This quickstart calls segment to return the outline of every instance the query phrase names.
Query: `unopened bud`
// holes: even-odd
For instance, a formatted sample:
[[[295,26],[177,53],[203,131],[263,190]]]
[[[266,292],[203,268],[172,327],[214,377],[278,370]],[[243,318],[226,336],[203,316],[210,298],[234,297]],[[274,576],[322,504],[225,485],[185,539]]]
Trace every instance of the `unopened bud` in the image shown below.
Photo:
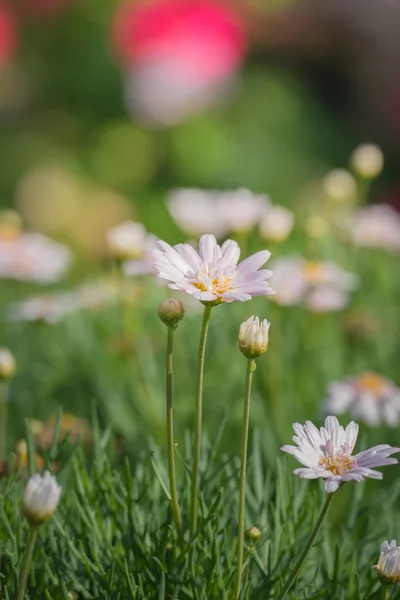
[[[384,164],[384,156],[379,146],[370,143],[366,144],[363,144],[357,147],[353,152],[350,159],[352,168],[357,175],[366,179],[373,179],[379,176],[382,171]]]
[[[355,179],[351,174],[351,173],[344,169],[335,169],[328,173],[325,177],[323,182],[323,186],[326,196],[331,200],[335,202],[351,202],[357,197],[357,184]]]
[[[166,326],[169,327],[176,328],[180,321],[183,319],[185,312],[182,302],[176,299],[170,298],[162,301],[160,304],[157,312],[159,317]]]
[[[392,540],[390,544],[386,541],[382,543],[380,556],[378,562],[378,564],[373,567],[378,571],[379,578],[384,585],[392,585],[395,583],[400,581],[400,547],[396,545],[396,540]]]
[[[260,529],[255,526],[253,526],[246,531],[246,536],[247,538],[250,543],[257,543],[261,537],[261,533]]]
[[[260,324],[259,317],[252,316],[241,324],[239,331],[239,348],[244,355],[248,358],[255,358],[262,355],[267,351],[268,343],[268,336],[270,324],[265,318]]]
[[[62,488],[58,484],[55,478],[46,470],[43,475],[37,474],[30,477],[26,486],[23,498],[23,511],[27,519],[31,525],[39,525],[45,522],[51,518],[56,510],[61,496]]]
[[[2,347],[4,348],[0,348],[0,381],[5,381],[10,380],[14,376],[16,369],[16,363],[14,357],[8,348]]]

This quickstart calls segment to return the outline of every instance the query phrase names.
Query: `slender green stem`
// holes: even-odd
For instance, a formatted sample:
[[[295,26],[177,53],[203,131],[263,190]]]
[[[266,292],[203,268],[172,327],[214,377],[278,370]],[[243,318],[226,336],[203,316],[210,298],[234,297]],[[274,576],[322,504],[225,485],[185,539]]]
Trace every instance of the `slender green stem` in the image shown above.
[[[0,461],[6,459],[7,455],[7,417],[8,405],[7,400],[8,388],[8,384],[0,382]]]
[[[198,488],[199,468],[201,452],[202,430],[202,404],[203,382],[204,359],[207,335],[212,306],[205,304],[198,354],[197,387],[196,396],[195,421],[194,453],[191,486],[191,500],[190,523],[190,533],[192,537],[196,531],[197,523],[197,504]]]
[[[167,355],[166,384],[167,436],[168,456],[169,478],[171,501],[171,508],[177,531],[182,551],[184,548],[184,542],[181,518],[177,495],[176,486],[175,456],[174,445],[173,420],[172,385],[173,355],[173,344],[174,328],[168,327]]]
[[[256,367],[255,359],[248,359],[246,377],[242,437],[241,462],[239,497],[238,537],[237,554],[237,569],[234,599],[239,600],[241,585],[243,562],[244,544],[245,510],[246,480],[246,469],[249,425],[252,376]]]
[[[389,592],[390,586],[388,586],[384,584],[382,584],[381,589],[381,600],[387,600],[389,597]]]
[[[31,526],[28,537],[28,540],[24,558],[20,573],[19,581],[18,586],[18,592],[16,600],[23,600],[25,595],[26,587],[27,582],[34,548],[37,536],[38,530],[38,526]]]
[[[288,579],[283,589],[278,598],[278,600],[284,600],[291,587],[295,581],[301,570],[309,553],[320,530],[334,497],[335,493],[329,493],[316,524],[305,547],[288,578]]]

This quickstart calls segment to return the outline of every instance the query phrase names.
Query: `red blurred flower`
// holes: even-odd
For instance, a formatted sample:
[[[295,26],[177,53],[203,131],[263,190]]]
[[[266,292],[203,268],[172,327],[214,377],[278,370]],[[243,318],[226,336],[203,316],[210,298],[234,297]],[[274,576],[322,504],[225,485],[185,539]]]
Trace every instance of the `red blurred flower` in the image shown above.
[[[243,57],[245,44],[243,27],[235,14],[226,6],[210,0],[156,0],[138,5],[131,2],[122,5],[116,15],[113,31],[114,43],[118,54],[124,63],[130,66],[135,63],[153,62],[155,60],[176,60],[196,73],[199,78],[219,78],[235,70]]]
[[[11,14],[6,7],[0,5],[0,66],[9,61],[15,51],[17,40],[15,22]]]
[[[147,124],[171,125],[215,103],[230,90],[233,76],[243,57],[245,44],[244,28],[235,14],[226,6],[211,0],[154,0],[145,4],[127,3],[118,8],[113,29],[113,39],[115,48],[125,70],[124,90],[125,100],[128,110]]]

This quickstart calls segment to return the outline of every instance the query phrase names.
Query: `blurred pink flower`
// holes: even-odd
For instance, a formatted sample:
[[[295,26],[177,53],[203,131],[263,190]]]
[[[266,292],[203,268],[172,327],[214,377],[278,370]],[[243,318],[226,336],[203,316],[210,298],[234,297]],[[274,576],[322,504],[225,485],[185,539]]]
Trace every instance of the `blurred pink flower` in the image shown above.
[[[4,63],[8,62],[14,53],[17,43],[16,26],[13,18],[6,6],[0,5],[0,68]]]
[[[229,88],[231,79],[243,57],[245,44],[243,27],[237,17],[228,7],[211,0],[156,0],[139,5],[129,2],[117,9],[113,30],[114,46],[126,72],[125,87],[125,97],[128,109],[147,122],[168,125],[174,123],[214,102]]]

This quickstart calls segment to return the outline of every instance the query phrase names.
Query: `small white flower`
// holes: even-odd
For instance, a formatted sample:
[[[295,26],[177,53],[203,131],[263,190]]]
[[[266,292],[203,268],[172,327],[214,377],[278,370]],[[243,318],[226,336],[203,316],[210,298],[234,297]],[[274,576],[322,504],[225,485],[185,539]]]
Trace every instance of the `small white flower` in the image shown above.
[[[346,202],[354,200],[357,195],[357,182],[351,173],[344,169],[335,169],[328,173],[325,177],[323,182],[323,186],[326,196],[331,200],[338,202]]]
[[[42,284],[57,282],[64,274],[71,264],[72,259],[70,250],[65,246],[56,242],[41,234],[35,233],[24,233],[20,235],[9,239],[4,239],[0,238],[0,277],[35,282]]]
[[[363,144],[357,147],[353,152],[350,159],[352,167],[356,174],[366,179],[373,179],[381,174],[384,164],[384,158],[383,153],[380,147],[371,143]]]
[[[373,247],[378,247],[390,250],[400,250],[400,216],[398,212],[390,206],[382,204],[383,205],[375,205],[363,208],[357,211],[353,219],[351,219],[348,227],[350,235],[354,242],[360,246]]]
[[[293,213],[285,207],[278,205],[273,205],[268,207],[263,218],[262,219],[259,226],[259,233],[262,239],[278,243],[284,241],[288,236],[293,228],[294,218]]]
[[[167,198],[167,206],[170,213],[181,229],[190,235],[199,236],[206,233],[211,233],[217,238],[223,238],[229,233],[234,232],[238,233],[250,231],[260,220],[269,206],[269,199],[265,196],[253,194],[250,190],[243,188],[229,191],[205,190],[188,188],[173,190]]]
[[[147,232],[144,226],[140,223],[131,221],[127,221],[111,229],[107,233],[107,240],[110,251],[113,256],[120,259],[132,259],[141,258],[143,255],[144,247],[146,242]]]
[[[52,517],[58,506],[61,495],[62,489],[54,477],[46,470],[43,475],[35,474],[29,479],[24,492],[23,499],[23,511],[29,522],[38,525],[43,523]]]
[[[342,381],[331,383],[328,388],[328,395],[325,405],[325,411],[336,414],[349,413],[354,417],[361,420],[371,426],[377,426],[384,423],[391,427],[397,427],[400,422],[400,388],[392,381],[373,372],[367,372],[357,376],[350,377]]]
[[[4,347],[0,347],[0,383],[2,380],[5,381],[10,379],[14,376],[16,369],[16,363],[13,355],[8,348]]]
[[[259,318],[254,316],[251,317],[241,324],[239,331],[239,348],[244,355],[248,358],[254,358],[260,356],[266,352],[268,347],[269,333],[270,324],[265,318],[261,323]]]
[[[318,429],[309,420],[303,425],[294,422],[293,427],[296,435],[292,438],[297,446],[285,445],[280,449],[292,455],[305,467],[294,470],[294,473],[305,479],[312,479],[321,478],[325,480],[325,490],[329,493],[335,492],[341,484],[351,481],[362,482],[365,478],[382,479],[384,475],[373,468],[399,463],[397,459],[389,458],[392,454],[400,452],[400,448],[392,447],[386,444],[379,445],[363,451],[355,455],[352,454],[358,436],[358,425],[352,421],[344,430],[335,416],[328,416],[325,421],[325,426]]]
[[[156,269],[159,277],[170,281],[169,288],[184,291],[202,302],[217,304],[223,302],[231,303],[235,300],[244,301],[250,300],[254,296],[270,295],[274,293],[267,283],[273,272],[267,270],[259,270],[270,257],[270,251],[260,251],[244,260],[238,265],[240,249],[237,243],[232,240],[227,240],[222,246],[218,245],[214,236],[209,234],[201,236],[198,253],[190,244],[179,244],[173,247],[162,241],[158,242],[160,249],[154,251]]]
[[[380,554],[377,565],[372,567],[378,571],[378,576],[383,583],[390,585],[400,581],[400,547],[396,545],[396,540],[392,540],[389,545],[388,541],[384,541],[381,545]]]

